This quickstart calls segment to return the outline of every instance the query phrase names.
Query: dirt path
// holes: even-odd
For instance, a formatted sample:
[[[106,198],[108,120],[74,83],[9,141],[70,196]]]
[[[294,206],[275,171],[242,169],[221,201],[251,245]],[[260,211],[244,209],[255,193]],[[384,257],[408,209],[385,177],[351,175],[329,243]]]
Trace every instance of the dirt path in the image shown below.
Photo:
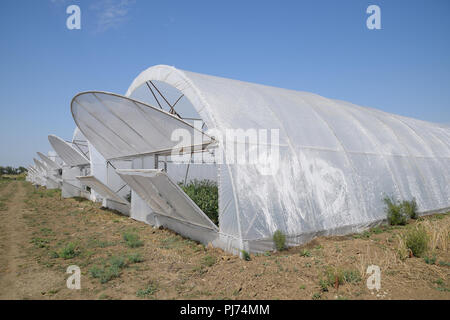
[[[25,225],[21,219],[21,214],[24,206],[23,202],[25,191],[21,183],[15,181],[10,183],[7,187],[2,190],[1,195],[12,194],[12,198],[7,201],[7,210],[0,212],[1,216],[1,228],[2,234],[1,238],[0,279],[0,286],[2,289],[0,293],[0,299],[17,299],[17,290],[15,287],[17,282],[18,266],[18,261],[20,254],[20,247],[24,246],[24,242],[27,237]]]
[[[0,299],[42,299],[45,289],[54,284],[55,281],[60,282],[64,280],[63,276],[52,271],[43,269],[35,260],[32,252],[34,249],[30,243],[33,232],[27,224],[23,217],[31,212],[25,205],[26,191],[21,181],[12,181],[0,191],[0,195],[5,201],[7,209],[0,212],[1,223],[0,228]]]

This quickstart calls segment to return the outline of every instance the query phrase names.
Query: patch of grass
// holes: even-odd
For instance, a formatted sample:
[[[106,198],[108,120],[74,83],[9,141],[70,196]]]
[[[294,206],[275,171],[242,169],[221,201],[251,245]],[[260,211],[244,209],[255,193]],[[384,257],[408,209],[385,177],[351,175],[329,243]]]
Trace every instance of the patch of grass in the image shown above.
[[[89,238],[87,243],[87,247],[92,248],[98,247],[100,248],[104,248],[112,246],[116,245],[115,244],[114,242],[104,241],[99,239],[93,238]]]
[[[150,296],[153,296],[158,290],[158,289],[157,285],[153,282],[151,282],[146,288],[139,290],[136,292],[136,296],[140,298],[146,298]]]
[[[450,262],[440,261],[439,262],[440,267],[441,266],[445,266],[450,267]]]
[[[63,248],[62,247],[58,253],[59,257],[65,259],[71,259],[78,255],[79,255],[80,252],[79,251],[76,244],[72,242],[68,242]]]
[[[315,300],[320,300],[321,298],[321,293],[315,293],[312,295],[312,299]]]
[[[167,238],[161,240],[160,248],[165,249],[167,249],[178,248],[181,244],[180,238],[177,236],[171,236]]]
[[[38,248],[47,248],[50,241],[48,239],[38,238],[32,238],[31,243],[35,245]]]
[[[121,273],[121,270],[127,266],[125,258],[120,256],[114,256],[109,259],[108,263],[106,263],[101,267],[97,266],[93,266],[89,271],[90,275],[94,278],[98,278],[102,284],[106,283],[115,278],[119,277]]]
[[[141,254],[137,252],[135,253],[133,253],[128,256],[128,261],[131,263],[140,263],[144,261],[144,260]]]
[[[216,262],[216,257],[209,255],[202,257],[202,265],[209,267],[213,266]]]
[[[418,228],[414,228],[408,231],[406,235],[406,247],[411,250],[412,254],[417,257],[421,256],[426,252],[429,239],[429,238],[424,228],[420,226],[416,227]]]
[[[123,239],[124,239],[127,246],[131,248],[135,248],[143,246],[143,241],[141,241],[139,235],[135,233],[130,232],[126,232],[124,233],[123,234]]]
[[[436,262],[436,257],[434,254],[433,256],[429,257],[431,256],[426,256],[425,255],[424,260],[426,264],[434,265]]]
[[[344,270],[343,273],[344,281],[347,283],[357,283],[361,281],[361,277],[358,271],[354,270]]]
[[[219,224],[218,205],[218,187],[216,182],[209,180],[194,180],[186,184],[180,183],[179,185],[183,190],[196,204],[211,220],[211,221],[217,225]]]
[[[285,249],[286,247],[286,237],[282,231],[278,230],[274,232],[273,237],[273,241],[275,245],[275,247],[277,251],[281,251]]]
[[[306,249],[303,249],[300,254],[302,257],[311,257],[311,255],[312,255],[310,251]]]
[[[344,270],[337,268],[328,267],[325,272],[325,274],[320,277],[319,281],[319,285],[323,293],[324,292],[328,291],[328,288],[342,285],[346,283],[357,283],[361,281],[361,277],[358,271],[354,270]]]

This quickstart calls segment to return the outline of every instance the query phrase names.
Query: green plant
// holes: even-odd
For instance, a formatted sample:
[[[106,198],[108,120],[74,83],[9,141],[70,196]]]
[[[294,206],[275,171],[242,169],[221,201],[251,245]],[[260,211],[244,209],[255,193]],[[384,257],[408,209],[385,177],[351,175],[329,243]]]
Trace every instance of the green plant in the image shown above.
[[[125,240],[126,245],[130,247],[130,248],[134,248],[138,247],[143,246],[143,241],[141,241],[138,234],[133,233],[129,232],[125,232],[123,235],[123,239]]]
[[[286,236],[284,235],[282,231],[278,230],[274,232],[273,237],[274,244],[277,251],[281,251],[285,249],[286,248],[285,244],[286,240]]]
[[[216,182],[208,180],[194,180],[186,184],[180,183],[179,185],[183,190],[195,203],[211,220],[211,221],[217,225],[219,224],[218,213],[218,187]]]
[[[126,260],[124,257],[120,256],[112,256],[109,261],[111,266],[115,268],[121,269],[125,267],[126,265]]]
[[[311,252],[309,250],[305,249],[304,248],[300,254],[302,257],[311,257]]]
[[[344,270],[343,273],[343,277],[345,282],[350,283],[357,283],[361,281],[361,277],[358,271],[354,270]]]
[[[154,293],[156,293],[158,289],[156,284],[153,282],[152,282],[144,289],[139,290],[136,292],[136,296],[140,298],[143,298],[154,295]]]
[[[71,242],[69,242],[62,248],[61,249],[58,254],[60,258],[67,259],[71,259],[78,255],[79,253],[79,252],[75,243]]]
[[[216,257],[209,255],[202,257],[202,265],[209,267],[213,266],[216,262]]]
[[[392,225],[404,225],[407,223],[407,219],[408,217],[402,207],[401,203],[394,199],[389,197],[386,197],[382,200],[384,200],[386,206],[385,210],[387,214],[387,219],[389,224]]]
[[[128,261],[131,263],[139,263],[144,261],[144,260],[141,255],[140,253],[133,253],[128,256]]]
[[[424,228],[420,226],[419,226],[408,231],[406,235],[406,247],[411,250],[412,254],[417,257],[419,257],[424,253],[426,252],[429,239],[427,234]]]
[[[405,214],[410,218],[413,219],[417,219],[418,217],[417,208],[417,204],[415,198],[414,200],[414,197],[412,201],[402,201],[401,206],[404,213]]]
[[[243,250],[241,250],[241,254],[242,254],[241,256],[243,260],[248,261],[252,260],[251,259],[250,255],[247,251]]]
[[[49,240],[41,238],[33,238],[31,241],[36,247],[41,248],[47,248],[49,243]]]
[[[126,267],[126,262],[124,257],[114,256],[109,259],[108,264],[104,264],[102,268],[97,266],[93,266],[89,271],[89,272],[93,278],[99,278],[101,283],[105,283],[111,280],[120,276],[121,270]]]
[[[434,254],[432,257],[426,256],[425,255],[424,260],[426,264],[430,264],[432,265],[436,263],[436,257]]]
[[[321,293],[315,293],[312,295],[312,299],[314,300],[318,300],[321,299]]]

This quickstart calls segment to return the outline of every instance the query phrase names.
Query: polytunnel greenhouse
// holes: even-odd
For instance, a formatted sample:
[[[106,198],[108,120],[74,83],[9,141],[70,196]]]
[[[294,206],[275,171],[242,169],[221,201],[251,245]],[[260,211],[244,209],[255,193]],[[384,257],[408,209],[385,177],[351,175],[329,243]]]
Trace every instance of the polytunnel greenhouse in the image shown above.
[[[76,125],[89,142],[131,189],[130,217],[157,226],[164,226],[192,239],[236,253],[240,251],[259,252],[273,250],[272,236],[277,229],[283,232],[289,246],[303,243],[318,235],[337,235],[360,231],[385,219],[383,197],[388,196],[404,200],[415,199],[421,214],[442,211],[450,207],[450,127],[399,116],[342,101],[325,98],[315,94],[272,87],[180,70],[170,66],[158,65],[143,71],[132,83],[125,96],[97,91],[82,92],[73,98],[71,108]],[[251,138],[238,142],[225,139],[228,130],[257,130],[267,130],[278,133],[266,140],[267,149],[276,151],[276,163],[222,161],[239,144],[245,145],[245,153],[257,147]],[[218,182],[219,222],[216,226],[177,184],[194,179],[208,179]],[[178,129],[200,138],[193,142],[180,143],[172,138]],[[181,154],[188,154],[188,162],[178,163],[172,159],[174,148]],[[172,94],[171,100],[163,92],[163,88]],[[144,89],[149,100],[141,99]],[[200,126],[193,124],[195,120],[201,122]]]

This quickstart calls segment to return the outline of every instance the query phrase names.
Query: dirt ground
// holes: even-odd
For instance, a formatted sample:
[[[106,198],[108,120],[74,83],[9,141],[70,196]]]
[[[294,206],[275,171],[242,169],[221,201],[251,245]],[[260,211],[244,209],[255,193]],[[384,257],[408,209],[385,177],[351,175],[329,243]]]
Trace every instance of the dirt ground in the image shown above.
[[[107,210],[101,209],[99,204],[79,199],[61,199],[59,190],[36,189],[26,181],[0,181],[0,299],[343,299],[450,299],[450,259],[448,239],[450,220],[450,214],[427,217],[400,227],[380,227],[357,235],[329,238],[318,238],[306,245],[275,253],[252,255],[249,262],[216,249],[209,248],[179,236],[168,230],[160,230]],[[401,236],[416,224],[426,221],[444,230],[432,240],[440,244],[424,257],[401,257]],[[81,290],[71,290],[66,287],[68,265],[78,265],[81,270]],[[369,265],[378,265],[381,270],[381,287],[379,291],[368,289],[366,270]],[[345,274],[345,281],[326,282],[327,274]]]

